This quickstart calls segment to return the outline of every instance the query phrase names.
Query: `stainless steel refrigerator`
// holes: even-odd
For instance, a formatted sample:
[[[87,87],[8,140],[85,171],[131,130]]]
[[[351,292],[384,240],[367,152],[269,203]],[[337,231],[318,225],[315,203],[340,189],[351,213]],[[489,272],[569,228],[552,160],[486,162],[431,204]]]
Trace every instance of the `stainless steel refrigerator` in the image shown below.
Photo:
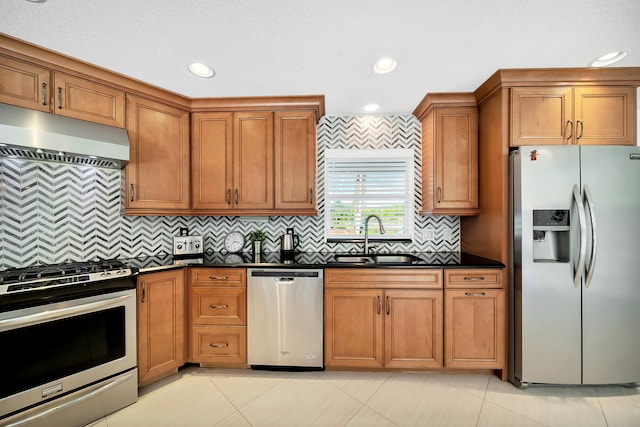
[[[513,151],[510,156],[511,265],[510,296],[510,381],[519,386],[534,383],[563,384],[607,384],[640,382],[640,147],[572,146],[529,146]]]

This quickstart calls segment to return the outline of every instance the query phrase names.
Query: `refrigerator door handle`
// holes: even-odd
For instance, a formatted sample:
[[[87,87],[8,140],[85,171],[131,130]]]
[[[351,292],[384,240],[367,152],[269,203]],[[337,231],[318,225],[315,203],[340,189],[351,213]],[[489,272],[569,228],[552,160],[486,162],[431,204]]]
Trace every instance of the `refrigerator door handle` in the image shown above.
[[[597,253],[597,232],[596,217],[595,215],[593,199],[590,192],[588,187],[585,184],[584,190],[585,202],[588,207],[592,239],[591,251],[589,260],[587,264],[587,269],[585,281],[585,288],[589,287],[591,282],[595,266],[595,262]]]
[[[573,197],[577,207],[578,213],[580,232],[580,242],[578,263],[575,270],[573,279],[574,287],[579,288],[581,284],[581,279],[585,264],[586,254],[586,218],[584,206],[578,185],[574,185],[573,190]]]

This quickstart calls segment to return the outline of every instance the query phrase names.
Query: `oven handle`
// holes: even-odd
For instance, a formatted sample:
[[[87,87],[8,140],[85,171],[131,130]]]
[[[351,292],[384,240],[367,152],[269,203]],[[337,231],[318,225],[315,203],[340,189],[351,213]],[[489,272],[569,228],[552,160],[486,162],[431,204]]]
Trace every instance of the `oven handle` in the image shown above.
[[[130,379],[134,374],[134,372],[130,372],[115,380],[101,386],[100,387],[74,399],[64,403],[15,422],[6,426],[7,427],[16,427],[27,424],[37,420],[73,406],[105,392],[114,387]]]
[[[115,305],[119,305],[126,300],[132,298],[132,294],[129,294],[89,303],[82,304],[57,310],[31,314],[3,320],[0,320],[0,332],[18,327],[24,327],[36,324],[81,314],[92,312],[100,309]]]

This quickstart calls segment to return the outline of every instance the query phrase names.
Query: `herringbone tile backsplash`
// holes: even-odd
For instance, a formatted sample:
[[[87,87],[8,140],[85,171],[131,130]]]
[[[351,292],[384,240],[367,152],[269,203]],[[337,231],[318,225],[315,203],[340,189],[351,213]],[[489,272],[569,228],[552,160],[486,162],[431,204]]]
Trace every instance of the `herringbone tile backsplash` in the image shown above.
[[[276,216],[265,222],[254,222],[250,217],[145,216],[121,216],[120,211],[121,172],[113,170],[63,164],[5,158],[0,158],[0,267],[11,267],[35,264],[85,260],[96,258],[126,258],[169,254],[172,250],[172,237],[178,234],[181,227],[188,227],[191,235],[204,235],[206,251],[218,251],[222,249],[224,236],[230,231],[237,230],[246,234],[255,229],[262,229],[270,236],[266,244],[266,251],[278,251],[278,237],[292,226],[300,237],[300,250],[329,252],[357,250],[361,245],[352,244],[329,244],[324,239],[324,151],[328,148],[413,148],[415,153],[415,238],[411,244],[380,244],[381,251],[459,251],[459,218],[444,216],[421,216],[417,213],[421,204],[420,172],[421,134],[420,122],[411,115],[393,116],[325,116],[318,125],[317,170],[318,217]],[[427,227],[435,228],[435,239],[430,241],[423,240],[423,230]],[[444,233],[451,230],[452,238],[444,241]]]

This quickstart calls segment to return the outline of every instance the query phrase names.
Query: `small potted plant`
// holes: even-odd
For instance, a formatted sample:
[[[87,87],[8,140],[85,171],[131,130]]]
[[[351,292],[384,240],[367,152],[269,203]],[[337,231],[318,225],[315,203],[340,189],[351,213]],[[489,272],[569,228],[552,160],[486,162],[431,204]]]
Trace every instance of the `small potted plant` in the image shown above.
[[[252,250],[254,254],[262,253],[262,242],[267,239],[267,234],[260,230],[255,230],[249,233],[248,238],[252,243]]]

